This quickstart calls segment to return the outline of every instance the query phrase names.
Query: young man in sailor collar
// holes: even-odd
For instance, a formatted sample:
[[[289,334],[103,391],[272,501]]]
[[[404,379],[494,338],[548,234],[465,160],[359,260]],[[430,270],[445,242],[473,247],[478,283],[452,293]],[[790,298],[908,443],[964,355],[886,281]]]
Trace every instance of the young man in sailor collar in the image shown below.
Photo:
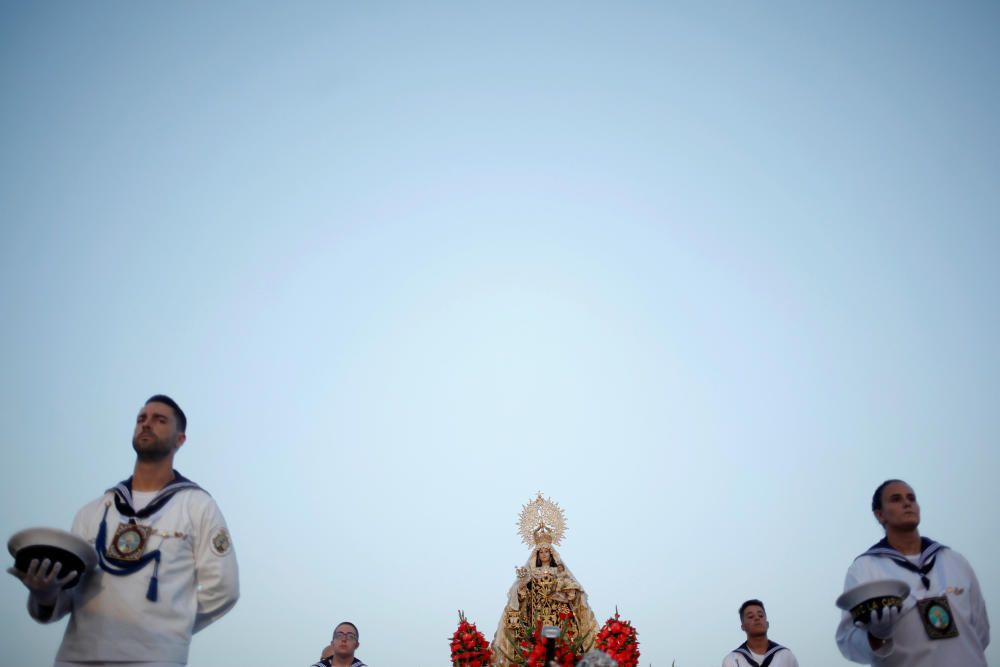
[[[864,621],[853,622],[850,612],[844,611],[835,638],[843,655],[854,662],[882,667],[986,667],[985,651],[989,643],[989,624],[985,603],[976,575],[967,561],[953,550],[919,534],[920,508],[913,489],[904,481],[893,479],[883,482],[874,492],[871,505],[874,516],[885,531],[885,537],[854,560],[846,575],[844,590],[848,591],[866,582],[888,579],[902,580],[910,586],[910,592],[900,608],[888,607]]]
[[[744,602],[739,609],[741,628],[746,634],[746,641],[725,657],[722,664],[723,667],[798,667],[797,660],[789,649],[769,640],[767,635],[769,624],[764,606],[760,600],[752,599]]]
[[[230,611],[239,597],[237,562],[223,515],[210,495],[173,469],[173,458],[186,439],[186,416],[169,396],[154,395],[138,413],[132,441],[136,456],[133,475],[81,509],[73,523],[72,532],[95,546],[99,566],[76,586],[63,590],[61,585],[75,580],[79,572],[61,573],[59,564],[33,561],[24,574],[10,569],[29,589],[28,607],[30,615],[43,624],[71,614],[55,663],[55,667],[110,665],[117,667],[162,667],[186,665],[191,636]]]
[[[336,625],[330,644],[323,649],[321,659],[310,667],[367,667],[360,659],[355,656],[355,652],[359,645],[359,631],[354,623],[346,621]]]

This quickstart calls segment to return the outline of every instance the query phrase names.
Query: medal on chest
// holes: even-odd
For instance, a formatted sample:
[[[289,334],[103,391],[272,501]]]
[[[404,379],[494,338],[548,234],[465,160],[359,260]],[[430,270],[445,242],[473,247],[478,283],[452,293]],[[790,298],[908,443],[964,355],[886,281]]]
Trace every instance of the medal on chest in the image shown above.
[[[144,553],[147,541],[152,531],[151,527],[140,525],[136,523],[120,523],[107,549],[107,556],[118,560],[133,561],[140,559]]]
[[[917,606],[922,623],[929,639],[941,639],[955,637],[959,635],[949,603],[946,595],[919,600]]]

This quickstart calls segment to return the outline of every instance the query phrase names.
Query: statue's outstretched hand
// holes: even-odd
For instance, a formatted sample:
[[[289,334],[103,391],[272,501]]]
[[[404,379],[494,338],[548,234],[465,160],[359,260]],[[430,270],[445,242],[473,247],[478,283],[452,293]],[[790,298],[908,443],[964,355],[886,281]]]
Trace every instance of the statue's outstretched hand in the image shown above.
[[[62,562],[53,563],[47,558],[39,562],[36,558],[31,561],[26,572],[22,572],[12,567],[6,571],[19,579],[28,589],[30,593],[36,600],[40,606],[52,606],[56,602],[60,589],[67,583],[71,582],[78,576],[78,572],[72,571],[64,577],[58,578],[62,568]]]

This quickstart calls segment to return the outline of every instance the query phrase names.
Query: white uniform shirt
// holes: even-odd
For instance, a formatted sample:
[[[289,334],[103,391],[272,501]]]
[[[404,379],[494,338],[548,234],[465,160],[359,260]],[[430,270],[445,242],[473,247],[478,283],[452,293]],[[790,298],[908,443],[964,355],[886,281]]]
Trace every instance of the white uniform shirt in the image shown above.
[[[869,646],[866,629],[854,627],[849,612],[844,611],[836,635],[837,645],[845,657],[855,662],[881,667],[987,667],[984,651],[989,643],[989,625],[985,603],[976,577],[969,563],[958,553],[946,547],[937,552],[935,564],[927,575],[930,585],[929,589],[925,588],[918,573],[905,569],[887,557],[864,555],[857,558],[846,573],[844,591],[866,582],[882,579],[904,580],[910,587],[910,594],[904,601],[901,614],[894,628],[891,640],[875,653]],[[932,640],[928,638],[916,606],[919,599],[947,595],[959,637]]]
[[[158,571],[158,595],[156,601],[149,601],[146,596],[155,565],[152,561],[136,573],[116,577],[97,568],[77,586],[61,593],[54,612],[49,618],[43,620],[29,595],[29,612],[37,619],[50,622],[72,613],[57,658],[58,662],[154,662],[186,664],[191,636],[222,616],[234,606],[239,595],[237,562],[223,517],[212,497],[202,489],[185,489],[176,493],[166,505],[139,523],[154,528],[145,548],[146,553],[159,549],[162,555]],[[109,542],[122,519],[114,505],[114,493],[109,492],[80,510],[73,523],[73,533],[94,544],[106,509],[107,538]]]
[[[762,667],[770,656],[769,667],[799,667],[796,659],[790,650],[775,643],[765,654],[758,654],[748,649],[745,644],[739,648],[746,648],[753,660],[758,666]],[[733,651],[725,657],[722,663],[722,667],[754,667],[742,652]]]

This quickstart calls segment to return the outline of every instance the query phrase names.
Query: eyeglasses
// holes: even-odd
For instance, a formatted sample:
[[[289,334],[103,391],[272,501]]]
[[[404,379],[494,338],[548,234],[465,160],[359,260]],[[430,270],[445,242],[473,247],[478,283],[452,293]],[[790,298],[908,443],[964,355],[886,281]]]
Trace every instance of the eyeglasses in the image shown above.
[[[357,639],[357,634],[350,632],[338,632],[333,633],[333,640],[342,639],[347,639],[352,641]]]

